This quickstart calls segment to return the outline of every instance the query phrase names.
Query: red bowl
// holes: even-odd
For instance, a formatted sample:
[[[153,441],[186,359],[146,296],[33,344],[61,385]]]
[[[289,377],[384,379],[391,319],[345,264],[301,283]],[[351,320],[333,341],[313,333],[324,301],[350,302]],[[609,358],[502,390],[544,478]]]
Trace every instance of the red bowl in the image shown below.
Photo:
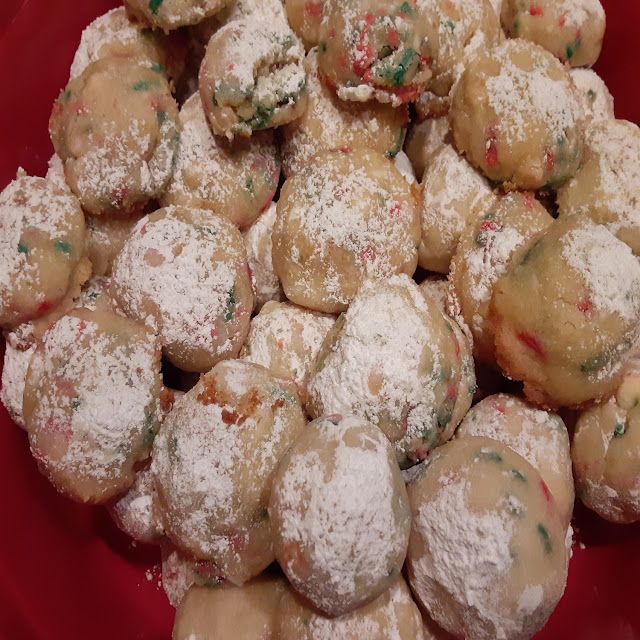
[[[134,543],[115,528],[104,508],[80,506],[58,495],[39,473],[31,457],[24,432],[11,423],[4,409],[0,406],[0,513],[4,514],[0,532],[0,638],[13,640],[138,639],[169,639],[174,614],[160,586],[158,549]],[[0,0],[0,74],[5,78],[3,96],[0,102],[0,188],[10,181],[20,165],[33,174],[43,175],[52,149],[46,130],[52,102],[67,81],[69,68],[82,28],[97,16],[119,3],[115,0]],[[540,640],[640,640],[640,615],[638,577],[640,573],[640,525],[617,526],[606,523],[577,505],[574,521],[577,541],[571,563],[566,593],[544,630],[536,637]],[[634,26],[640,19],[640,5],[631,0],[602,0],[607,11],[608,25],[603,54],[596,68],[616,97],[616,116],[640,123],[640,96],[634,84],[640,74],[640,58],[634,44]]]

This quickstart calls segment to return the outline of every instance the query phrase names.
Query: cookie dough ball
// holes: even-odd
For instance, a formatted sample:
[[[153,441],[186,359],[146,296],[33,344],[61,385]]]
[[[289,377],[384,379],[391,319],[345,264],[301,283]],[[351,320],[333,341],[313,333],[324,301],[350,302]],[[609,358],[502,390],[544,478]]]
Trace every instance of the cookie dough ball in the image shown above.
[[[145,543],[158,543],[162,537],[164,533],[157,505],[157,496],[151,470],[147,467],[138,472],[130,489],[109,507],[110,514],[119,528],[133,539]]]
[[[247,18],[230,22],[218,30],[210,39],[200,70],[200,93],[204,109],[213,133],[233,140],[235,136],[251,136],[253,131],[280,126],[301,116],[307,105],[306,74],[304,68],[304,50],[297,37],[286,24],[279,21],[256,21]]]
[[[76,284],[81,271],[86,271],[86,261],[84,257],[85,225],[83,213],[76,198],[45,179],[21,174],[0,193],[0,328],[9,329],[46,315],[61,303]]]
[[[136,465],[147,458],[160,420],[159,398],[162,386],[160,371],[160,350],[155,335],[143,325],[111,313],[76,309],[56,322],[38,344],[29,365],[24,394],[24,415],[32,452],[41,470],[59,491],[80,502],[101,503],[127,490],[134,482]]]
[[[545,48],[562,61],[574,67],[589,67],[595,64],[601,52],[606,23],[604,10],[599,0],[536,0],[530,3],[519,0],[504,0],[501,9],[502,24],[509,37],[520,38],[533,42]]]
[[[279,279],[274,270],[272,256],[272,232],[276,218],[276,203],[271,203],[268,209],[245,231],[243,235],[255,298],[255,309],[260,310],[265,303],[272,300],[277,302],[285,299]]]
[[[634,372],[626,376],[615,396],[607,402],[582,413],[578,419],[571,449],[577,494],[585,505],[606,520],[619,523],[630,523],[640,520],[640,374]]]
[[[545,484],[536,470],[516,453],[501,443],[487,438],[469,437],[446,444],[431,455],[422,472],[408,487],[413,516],[413,521],[407,562],[409,579],[413,592],[432,618],[447,631],[470,640],[530,639],[545,623],[563,594],[567,576],[568,554],[565,542],[566,527]]]
[[[476,211],[476,219],[469,222],[461,235],[451,266],[449,277],[455,307],[473,334],[473,352],[477,360],[495,366],[494,337],[489,317],[490,302],[495,283],[506,271],[510,260],[516,249],[524,244],[536,234],[553,224],[553,218],[531,193],[512,192],[489,202],[485,201],[482,208]]]
[[[279,603],[276,620],[276,637],[280,640],[322,640],[326,638],[333,638],[341,640],[387,640],[391,638],[395,640],[423,640],[422,624],[419,611],[403,578],[398,576],[391,587],[371,602],[349,613],[336,617],[329,617],[314,609],[291,589],[286,590]]]
[[[172,364],[186,371],[206,371],[223,358],[236,357],[247,335],[253,302],[253,297],[243,241],[239,232],[227,219],[208,211],[183,207],[167,207],[145,217],[136,225],[117,258],[113,268],[112,285],[114,298],[126,315],[144,321],[150,316],[157,322],[165,356]]]
[[[257,316],[252,319],[248,336],[240,355],[243,359],[264,366],[277,376],[288,380],[294,384],[303,402],[306,398],[307,383],[317,355],[327,334],[334,324],[335,317],[301,308],[289,303],[267,302]]]
[[[453,134],[457,148],[490,179],[523,189],[554,188],[573,176],[580,164],[582,153],[582,110],[567,71],[557,59],[543,49],[524,40],[509,40],[492,50],[480,53],[470,61],[453,90],[451,115]]]
[[[314,156],[323,151],[333,149],[349,149],[355,147],[367,147],[393,158],[401,150],[409,118],[407,106],[395,108],[390,105],[371,102],[360,104],[341,100],[319,75],[316,48],[306,56],[307,87],[309,96],[308,107],[302,117],[283,127],[282,146],[283,168],[286,175],[290,176],[302,170]]]
[[[247,228],[270,203],[277,188],[280,174],[280,162],[272,131],[258,132],[249,139],[239,139],[230,144],[224,139],[214,137],[209,128],[199,95],[194,93],[182,106],[179,117],[182,130],[180,145],[177,153],[174,174],[161,200],[162,205],[182,205],[212,210],[226,217],[242,229]]]
[[[433,75],[428,84],[429,90],[439,96],[448,96],[452,86],[471,57],[481,51],[487,51],[500,43],[503,37],[499,19],[489,0],[418,0],[418,11],[424,21],[426,29],[426,52]]]
[[[516,396],[500,393],[485,398],[473,407],[467,414],[456,432],[456,437],[481,436],[502,442],[529,462],[540,474],[554,498],[562,521],[567,527],[572,517],[574,498],[574,486],[571,468],[571,461],[568,432],[560,416],[537,408]]]
[[[561,216],[577,213],[580,217],[587,217],[599,224],[603,224],[622,241],[629,245],[636,256],[640,256],[640,211],[637,206],[640,196],[640,128],[635,124],[621,120],[611,120],[594,124],[589,129],[584,163],[573,178],[558,193],[558,205]]]
[[[545,233],[532,239],[515,252],[505,273],[494,286],[490,317],[494,332],[497,362],[510,378],[523,381],[525,393],[530,400],[550,407],[576,407],[607,396],[615,390],[621,378],[622,370],[640,331],[640,265],[627,246],[612,235],[606,228],[575,216],[555,221]]]
[[[223,585],[219,587],[210,587],[192,586],[182,600],[176,612],[172,640],[208,640],[212,638],[219,640],[262,640],[273,637],[276,613],[279,601],[285,590],[285,582],[281,577],[265,575],[256,578],[242,587]]]
[[[150,200],[162,193],[172,173],[174,156],[179,141],[178,110],[163,72],[141,60],[110,56],[90,64],[81,75],[70,81],[55,103],[49,124],[50,135],[56,152],[64,163],[67,182],[87,212],[93,214],[141,211]]]
[[[319,44],[321,31],[321,27],[324,11],[325,0],[284,0],[287,18],[291,27],[300,38],[307,50]]]
[[[336,90],[341,100],[364,102],[372,99],[395,106],[414,101],[426,85],[431,75],[428,62],[425,22],[416,7],[416,0],[392,4],[385,0],[326,0],[323,23],[321,28],[318,59],[320,72]]]
[[[21,428],[26,429],[23,413],[23,397],[27,372],[31,357],[35,349],[35,344],[23,349],[12,333],[5,334],[5,348],[0,390],[0,401],[4,406],[13,422]]]
[[[220,362],[180,399],[166,418],[154,445],[152,467],[167,535],[179,546],[198,558],[218,561],[221,536],[233,536],[268,520],[267,509],[274,472],[281,458],[303,429],[305,421],[298,399],[287,385],[261,366],[235,360]]]
[[[273,263],[288,299],[299,305],[331,314],[346,309],[364,278],[381,278],[398,273],[414,274],[417,262],[417,247],[420,235],[419,213],[414,192],[391,162],[378,153],[367,149],[324,152],[286,181],[281,191],[273,234]]]
[[[231,0],[124,0],[125,7],[129,14],[144,25],[154,28],[159,28],[166,32],[185,26],[196,24],[218,12],[228,4]]]
[[[405,557],[410,525],[410,512],[404,483],[390,443],[377,428],[363,419],[336,415],[314,421],[306,429],[283,459],[274,479],[269,508],[276,556],[281,567],[296,590],[324,613],[333,616],[345,614],[375,599],[390,587],[400,573]]]
[[[447,278],[445,276],[438,274],[430,274],[420,284],[420,289],[423,295],[431,300],[436,304],[438,308],[443,314],[447,313],[449,293],[449,287]]]
[[[611,120],[615,118],[614,111],[614,100],[605,83],[596,72],[590,69],[572,69],[570,75],[576,89],[587,120],[594,122],[604,120]]]
[[[368,281],[364,283],[346,313],[340,317],[327,337],[316,360],[315,369],[308,385],[307,411],[313,418],[334,413],[360,416],[380,428],[393,444],[398,461],[402,467],[410,466],[425,458],[429,449],[449,439],[457,425],[453,418],[461,419],[470,405],[470,396],[460,393],[460,385],[467,374],[473,377],[473,370],[464,372],[470,348],[465,340],[461,341],[452,324],[438,308],[437,304],[425,298],[416,284],[406,276],[395,276],[383,281]]]
[[[129,215],[105,214],[100,216],[90,215],[85,216],[86,230],[86,249],[87,255],[93,266],[93,274],[99,276],[109,276],[112,271],[114,262],[132,231],[134,227],[139,221],[141,216],[137,214]]]
[[[448,274],[451,260],[466,224],[471,222],[479,215],[481,208],[489,206],[493,199],[492,189],[486,179],[449,144],[444,144],[432,156],[422,178],[421,191],[421,238],[418,257],[419,265],[426,270]]]
[[[421,182],[426,169],[431,164],[432,158],[437,151],[444,145],[449,133],[449,124],[448,117],[443,116],[436,118],[430,118],[420,122],[414,122],[409,129],[405,143],[404,149],[412,164],[416,175]]]

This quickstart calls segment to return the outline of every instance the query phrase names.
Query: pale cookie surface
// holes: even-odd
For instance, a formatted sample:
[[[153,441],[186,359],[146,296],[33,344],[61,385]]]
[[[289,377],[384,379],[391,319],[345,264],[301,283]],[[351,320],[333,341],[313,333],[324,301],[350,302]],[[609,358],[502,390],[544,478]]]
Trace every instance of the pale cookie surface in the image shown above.
[[[606,85],[600,76],[594,71],[590,69],[572,69],[570,75],[576,89],[587,119],[593,122],[604,120],[611,120],[615,118],[614,111],[614,99]]]
[[[410,525],[410,513],[405,486],[389,442],[377,428],[365,420],[353,417],[330,416],[310,423],[283,459],[274,479],[269,508],[276,556],[281,567],[296,590],[310,600],[318,609],[331,616],[348,613],[373,600],[386,591],[399,575],[405,557]]]
[[[154,28],[159,28],[167,32],[188,25],[196,24],[210,16],[215,14],[229,4],[230,0],[125,0],[125,5],[129,13],[144,24]]]
[[[10,333],[5,335],[5,349],[0,390],[0,400],[6,409],[11,419],[15,424],[24,429],[26,428],[23,413],[23,396],[27,372],[31,357],[35,349],[35,344],[25,349],[18,348],[17,340]]]
[[[408,132],[404,145],[404,150],[411,162],[419,182],[422,182],[425,171],[430,164],[435,153],[444,145],[449,133],[449,121],[447,115],[435,118],[428,118],[421,122],[413,122]]]
[[[86,247],[87,255],[93,266],[92,272],[96,276],[109,276],[112,271],[114,262],[141,216],[136,214],[130,215],[106,214],[97,216],[88,214],[85,216],[86,230]]]
[[[292,28],[301,39],[307,49],[316,46],[320,40],[321,27],[324,11],[325,0],[284,0],[286,11],[288,21]]]

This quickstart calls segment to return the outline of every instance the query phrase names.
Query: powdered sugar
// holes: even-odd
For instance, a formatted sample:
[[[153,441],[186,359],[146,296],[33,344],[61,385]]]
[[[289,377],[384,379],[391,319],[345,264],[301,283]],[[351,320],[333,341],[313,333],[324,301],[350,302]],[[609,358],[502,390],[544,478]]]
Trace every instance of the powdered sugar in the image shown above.
[[[570,70],[570,74],[577,91],[586,116],[593,121],[606,120],[610,120],[615,118],[614,111],[614,100],[605,83],[592,69],[578,68]]]
[[[21,350],[12,338],[12,334],[7,334],[1,382],[0,395],[0,400],[7,410],[12,420],[24,430],[25,426],[23,412],[23,395],[28,366],[35,348],[35,344],[25,350]]]

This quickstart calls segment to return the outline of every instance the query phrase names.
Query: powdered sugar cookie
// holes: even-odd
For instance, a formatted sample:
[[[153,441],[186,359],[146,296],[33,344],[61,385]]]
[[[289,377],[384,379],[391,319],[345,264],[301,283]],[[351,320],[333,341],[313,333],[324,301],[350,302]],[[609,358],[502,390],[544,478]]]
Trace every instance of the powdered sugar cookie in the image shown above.
[[[269,508],[276,558],[292,585],[317,608],[331,616],[348,613],[373,600],[386,591],[399,575],[405,557],[410,525],[410,514],[405,487],[390,444],[379,430],[365,420],[353,417],[330,416],[310,423],[282,460],[274,479]]]
[[[167,207],[145,217],[136,225],[115,262],[112,279],[113,296],[126,315],[143,321],[151,316],[157,323],[165,356],[176,366],[187,371],[207,371],[219,360],[237,355],[247,334],[253,302],[253,297],[242,237],[236,228],[225,218],[209,211],[179,207]]]
[[[361,416],[380,428],[393,444],[400,466],[406,467],[424,459],[429,449],[450,438],[457,424],[469,408],[473,392],[460,393],[460,386],[468,375],[472,381],[474,377],[469,345],[433,302],[425,298],[416,284],[406,276],[395,276],[382,281],[365,281],[345,315],[340,317],[328,335],[316,360],[315,371],[309,383],[307,409],[312,418],[334,413]]]
[[[324,150],[344,148],[367,147],[394,158],[402,148],[407,125],[409,120],[408,110],[406,106],[394,108],[390,105],[371,102],[362,104],[342,101],[318,74],[317,49],[313,49],[307,55],[305,62],[309,99],[307,108],[302,117],[284,126],[282,151],[284,173],[289,176],[303,169],[314,156]]]
[[[425,22],[416,7],[416,0],[390,3],[386,0],[326,0],[319,44],[319,69],[343,100],[362,102],[372,99],[395,106],[414,101],[426,85],[431,75],[428,64]]]
[[[414,122],[409,129],[405,143],[404,149],[411,162],[418,180],[422,182],[425,171],[430,164],[433,156],[445,143],[449,133],[449,124],[448,117],[443,116],[436,118],[430,118],[420,122]]]
[[[324,11],[325,0],[284,0],[287,18],[291,27],[300,38],[307,49],[314,47],[320,42],[321,25]]]
[[[524,381],[524,390],[529,399],[550,407],[577,406],[605,397],[614,391],[619,383],[624,366],[638,337],[640,310],[640,265],[627,246],[613,236],[606,228],[574,215],[554,222],[545,233],[533,238],[515,252],[505,273],[494,286],[491,313],[498,363],[511,378]]]
[[[93,214],[141,211],[150,199],[159,196],[172,174],[174,154],[179,141],[178,108],[171,95],[168,83],[163,73],[141,60],[110,56],[90,64],[80,76],[71,80],[54,105],[49,124],[50,135],[56,152],[64,163],[66,180],[86,211]]]
[[[284,300],[284,296],[279,279],[274,270],[272,256],[272,232],[276,217],[276,203],[272,203],[243,234],[249,267],[251,274],[255,299],[255,309],[260,310],[265,303],[271,300],[278,302]]]
[[[281,191],[273,234],[273,263],[286,295],[292,302],[309,308],[330,313],[345,310],[365,277],[382,278],[397,273],[413,274],[417,263],[417,247],[419,239],[419,215],[414,192],[391,162],[369,148],[328,152],[319,155],[302,170],[287,180]]]
[[[23,413],[23,396],[27,372],[31,357],[35,349],[35,344],[23,349],[12,333],[6,333],[5,338],[5,348],[0,390],[0,400],[15,424],[24,429],[26,428]]]
[[[188,25],[196,24],[210,16],[215,14],[229,4],[230,0],[125,0],[125,6],[129,14],[144,24],[154,28],[159,28],[167,32]]]
[[[179,118],[182,130],[181,141],[176,157],[175,169],[166,191],[161,199],[163,205],[182,205],[212,210],[226,217],[242,229],[251,225],[261,212],[270,204],[277,187],[280,173],[280,163],[272,132],[257,132],[249,139],[235,140],[233,144],[212,134],[208,125],[199,95],[194,93],[182,106]]]
[[[510,40],[490,51],[480,53],[470,61],[453,91],[451,115],[453,135],[457,148],[490,179],[523,189],[534,189],[559,186],[574,174],[580,164],[582,153],[582,110],[567,71],[559,61],[541,47],[520,39]]]
[[[215,588],[192,586],[182,600],[176,614],[172,636],[173,640],[207,640],[211,638],[218,640],[260,640],[272,638],[278,604],[285,590],[285,580],[277,576],[263,575],[240,587],[225,585]]]
[[[581,217],[587,217],[597,223],[606,225],[609,230],[621,240],[630,246],[636,256],[640,255],[640,214],[638,208],[640,193],[640,128],[633,123],[621,120],[609,120],[593,124],[589,129],[584,162],[574,177],[558,193],[558,204],[561,215],[576,214]]]
[[[280,599],[276,619],[276,637],[282,640],[329,640],[333,638],[343,640],[359,640],[363,638],[370,640],[423,640],[421,619],[419,611],[403,578],[399,576],[390,588],[373,601],[349,613],[336,617],[326,616],[311,607],[291,589],[287,589]]]
[[[290,381],[294,384],[303,402],[306,398],[307,383],[317,355],[325,338],[335,321],[334,317],[307,310],[288,303],[267,302],[259,313],[252,319],[248,336],[240,355],[243,359],[266,367],[275,375]]]
[[[80,284],[90,276],[90,267],[84,255],[85,229],[84,217],[77,198],[45,179],[20,174],[0,194],[0,327],[7,329],[15,328],[20,324],[46,316],[72,294],[76,295]]]
[[[458,313],[463,317],[473,336],[473,350],[476,360],[495,366],[494,337],[491,325],[488,320],[490,303],[495,283],[506,270],[510,259],[517,248],[525,243],[537,233],[550,226],[554,220],[531,193],[513,192],[482,203],[482,207],[476,210],[476,220],[470,220],[462,233],[452,262],[449,277],[454,304]]]
[[[162,386],[160,371],[160,350],[156,337],[143,325],[111,313],[76,309],[53,324],[38,344],[29,365],[24,394],[24,415],[32,452],[41,470],[59,491],[80,502],[103,502],[127,490],[134,482],[136,464],[148,457],[160,417],[159,398]]]
[[[596,72],[590,69],[579,69],[571,69],[570,75],[576,89],[587,120],[591,120],[593,122],[603,120],[611,120],[615,118],[614,111],[614,100],[605,83]]]
[[[267,505],[274,473],[279,461],[304,427],[305,419],[296,395],[281,381],[264,368],[244,361],[231,360],[219,363],[179,400],[166,418],[154,445],[152,466],[165,528],[171,539],[182,548],[198,558],[214,560],[217,564],[237,535],[243,535],[249,528],[268,523]]]
[[[421,190],[421,239],[419,249],[419,265],[425,269],[442,273],[447,273],[463,229],[477,217],[483,207],[489,206],[493,199],[492,189],[486,179],[449,144],[443,144],[431,157],[422,179]]]
[[[502,393],[487,397],[471,408],[457,430],[456,437],[481,436],[502,442],[529,462],[540,474],[554,498],[563,522],[568,525],[572,516],[574,499],[574,490],[569,443],[569,438],[566,427],[560,416],[537,408],[516,396]]]
[[[531,638],[544,624],[562,596],[567,578],[568,555],[565,543],[566,526],[560,517],[553,498],[536,470],[516,453],[501,443],[487,438],[471,437],[451,442],[437,449],[423,466],[423,470],[408,487],[413,519],[408,556],[409,580],[415,594],[434,620],[454,635],[472,640],[521,639]]]
[[[285,23],[278,21],[257,21],[248,19],[234,20],[216,31],[209,42],[200,70],[200,93],[204,109],[213,133],[233,140],[235,136],[251,136],[253,131],[280,126],[301,116],[307,106],[306,75],[304,68],[304,50],[297,37]]]
[[[599,0],[535,0],[530,3],[525,3],[520,0],[504,0],[501,9],[502,24],[508,36],[526,39],[542,46],[560,59],[574,67],[592,66],[597,60],[600,54],[605,31],[605,12]]]

